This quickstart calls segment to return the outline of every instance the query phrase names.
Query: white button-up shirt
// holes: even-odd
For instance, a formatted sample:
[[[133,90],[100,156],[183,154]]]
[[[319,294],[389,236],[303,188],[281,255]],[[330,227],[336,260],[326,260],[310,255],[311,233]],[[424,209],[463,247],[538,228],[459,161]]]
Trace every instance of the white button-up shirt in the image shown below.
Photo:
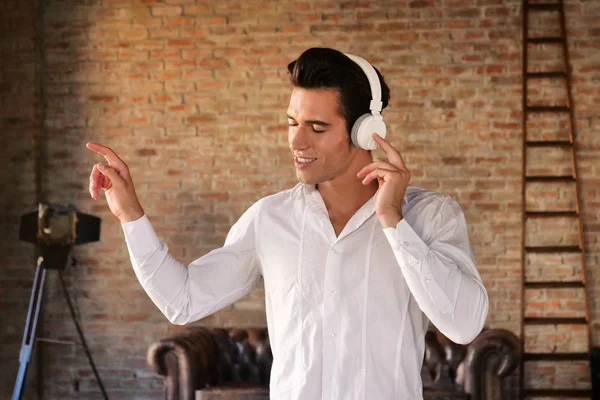
[[[271,374],[270,391],[272,399],[340,399],[396,399],[409,400],[422,398],[421,370],[424,354],[424,337],[430,320],[445,336],[458,343],[468,343],[480,333],[487,315],[488,297],[474,262],[463,212],[451,197],[409,186],[403,204],[403,218],[395,228],[383,229],[374,211],[374,198],[370,199],[351,218],[340,234],[336,236],[320,192],[313,186],[298,184],[295,188],[261,199],[246,211],[230,231],[223,247],[216,249],[193,262],[187,268],[171,257],[165,244],[159,240],[146,216],[136,221],[122,224],[134,270],[143,287],[157,306],[173,324],[183,324],[203,318],[248,294],[260,279],[264,279],[266,310],[270,341],[274,358]]]

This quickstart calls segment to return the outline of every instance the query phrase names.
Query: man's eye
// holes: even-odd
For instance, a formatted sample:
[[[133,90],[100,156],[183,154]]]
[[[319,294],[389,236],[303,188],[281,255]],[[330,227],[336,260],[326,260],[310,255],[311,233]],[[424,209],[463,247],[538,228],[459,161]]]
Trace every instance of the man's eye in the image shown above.
[[[293,127],[291,126],[296,126],[299,124],[292,122],[288,122],[288,126]]]
[[[324,130],[318,130],[314,127],[312,127],[313,132],[316,133],[322,133],[326,131]]]

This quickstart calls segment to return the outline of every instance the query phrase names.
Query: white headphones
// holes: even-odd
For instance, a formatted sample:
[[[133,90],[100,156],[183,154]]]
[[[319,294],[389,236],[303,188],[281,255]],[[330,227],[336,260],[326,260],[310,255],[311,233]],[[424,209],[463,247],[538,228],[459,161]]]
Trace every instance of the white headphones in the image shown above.
[[[351,131],[351,139],[354,145],[365,150],[375,150],[378,144],[372,139],[373,132],[385,139],[387,130],[381,114],[382,107],[381,94],[381,86],[379,78],[375,70],[371,64],[363,58],[354,55],[343,53],[361,67],[368,79],[370,86],[372,98],[369,106],[371,114],[364,114],[357,119],[354,124]]]

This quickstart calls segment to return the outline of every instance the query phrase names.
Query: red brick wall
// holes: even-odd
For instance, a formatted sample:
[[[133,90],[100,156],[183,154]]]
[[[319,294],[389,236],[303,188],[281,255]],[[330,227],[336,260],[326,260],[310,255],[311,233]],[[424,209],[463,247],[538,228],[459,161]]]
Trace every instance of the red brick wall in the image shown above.
[[[35,23],[37,10],[33,1],[8,0],[0,3],[0,157],[1,161],[0,176],[0,255],[0,320],[0,398],[10,398],[19,365],[19,353],[35,269],[35,249],[33,245],[18,241],[20,216],[36,207],[35,163],[34,138],[39,132],[39,64],[38,37]],[[30,368],[27,383],[35,393],[35,363]]]
[[[105,383],[114,398],[161,398],[160,382],[149,374],[144,355],[150,343],[174,331],[140,288],[131,269],[120,227],[102,200],[94,203],[87,194],[89,168],[100,159],[84,150],[84,142],[92,140],[111,146],[129,163],[139,195],[158,232],[181,261],[188,262],[221,244],[229,227],[254,200],[291,186],[296,182],[286,148],[286,110],[289,93],[285,65],[310,46],[329,46],[364,56],[381,69],[392,90],[392,101],[385,113],[392,141],[402,152],[417,185],[453,194],[461,202],[468,221],[475,255],[490,296],[489,326],[519,331],[519,303],[521,227],[521,57],[520,0],[239,2],[235,1],[127,1],[107,0],[82,2],[51,1],[45,15],[47,66],[45,73],[48,108],[47,160],[43,188],[49,201],[73,202],[80,210],[104,217],[101,242],[76,248],[77,266],[66,271],[84,328]],[[596,2],[571,0],[567,10],[577,118],[582,202],[591,282],[599,282],[600,222],[596,212],[600,197],[600,114],[598,110],[600,66],[600,8]],[[44,346],[49,362],[45,384],[47,398],[73,398],[98,392],[81,349],[56,345]],[[259,289],[248,298],[202,321],[213,325],[264,325],[262,293]],[[49,302],[44,322],[48,335],[69,339],[76,336],[55,280],[49,283]],[[600,284],[590,285],[596,345],[599,341]],[[547,88],[531,94],[547,98],[557,92]],[[566,201],[563,194],[541,193],[551,200]],[[80,381],[80,394],[70,390],[74,380]],[[574,347],[585,340],[574,334]],[[553,166],[561,156],[554,155]]]

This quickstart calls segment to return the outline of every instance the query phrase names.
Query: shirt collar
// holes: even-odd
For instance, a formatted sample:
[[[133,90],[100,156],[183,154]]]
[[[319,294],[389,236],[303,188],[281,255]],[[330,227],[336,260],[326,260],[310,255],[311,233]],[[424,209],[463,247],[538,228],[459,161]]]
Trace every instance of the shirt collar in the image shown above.
[[[314,197],[315,193],[316,192],[319,196],[317,197],[321,197],[317,189],[315,184],[306,184],[302,183],[303,187],[304,194],[306,198]],[[374,211],[374,195],[365,205],[372,203],[373,207],[373,213]],[[406,193],[403,199],[403,206],[407,205]],[[321,198],[321,202],[322,202],[322,198]]]
[[[309,208],[316,216],[323,227],[331,225],[326,207],[322,197],[317,189],[315,185],[304,184],[303,191]],[[375,213],[374,204],[374,196],[373,196],[359,208],[355,214],[350,219],[337,239],[338,240],[356,230]]]

